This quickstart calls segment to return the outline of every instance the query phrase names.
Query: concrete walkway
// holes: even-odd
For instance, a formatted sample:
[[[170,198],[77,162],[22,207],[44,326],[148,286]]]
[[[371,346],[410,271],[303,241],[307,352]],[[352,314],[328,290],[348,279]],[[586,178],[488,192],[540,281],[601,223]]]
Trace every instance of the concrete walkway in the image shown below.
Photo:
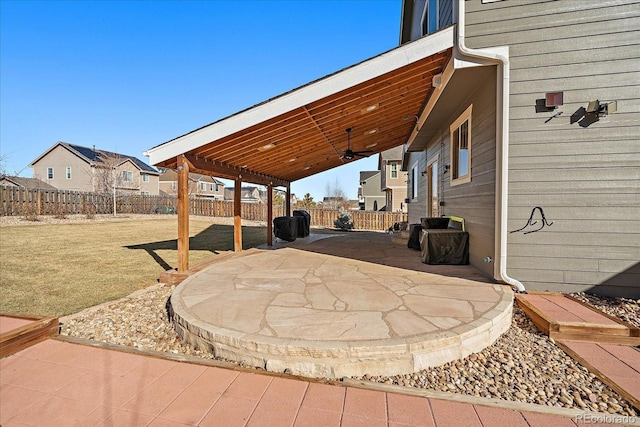
[[[480,403],[469,404],[456,401],[456,395],[449,395],[448,399],[404,395],[393,392],[325,384],[233,370],[193,363],[188,363],[75,344],[49,339],[0,361],[0,423],[3,427],[22,426],[188,426],[303,426],[466,426],[569,426],[584,425],[576,422],[615,421],[614,416],[550,408],[524,404],[517,410],[496,407],[499,401],[477,398]],[[626,419],[627,424],[639,421]]]
[[[173,320],[181,336],[196,346],[212,350],[216,356],[242,362],[274,372],[285,372],[308,377],[337,378],[365,375],[390,375],[410,373],[465,357],[488,346],[510,327],[513,298],[511,287],[489,283],[473,266],[432,266],[423,264],[417,252],[393,243],[387,233],[355,232],[341,235],[312,236],[289,244],[280,244],[271,249],[249,251],[223,259],[185,280],[172,294]]]

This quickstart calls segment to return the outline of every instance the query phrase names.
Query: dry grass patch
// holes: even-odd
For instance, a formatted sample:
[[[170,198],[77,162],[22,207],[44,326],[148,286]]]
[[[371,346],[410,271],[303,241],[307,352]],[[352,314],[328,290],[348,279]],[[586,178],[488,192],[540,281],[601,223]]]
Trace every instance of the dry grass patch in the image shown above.
[[[0,311],[41,315],[65,316],[94,305],[119,298],[155,283],[161,271],[177,266],[176,218],[163,219],[94,223],[8,227],[0,227],[0,293]],[[233,226],[219,225],[204,221],[190,220],[190,262],[195,262],[233,248]],[[246,249],[266,243],[266,227],[243,227],[243,244]]]

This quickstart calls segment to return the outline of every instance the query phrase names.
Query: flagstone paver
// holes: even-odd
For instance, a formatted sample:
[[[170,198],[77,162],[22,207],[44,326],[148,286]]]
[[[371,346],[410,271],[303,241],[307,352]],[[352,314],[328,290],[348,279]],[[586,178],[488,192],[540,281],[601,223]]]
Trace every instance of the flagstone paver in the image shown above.
[[[447,362],[480,350],[489,345],[510,327],[513,293],[510,287],[492,284],[472,266],[431,266],[421,263],[417,252],[393,243],[386,233],[358,232],[327,238],[303,239],[223,259],[184,281],[173,293],[171,302],[176,330],[191,343],[214,351],[218,356],[267,369],[302,375],[335,378],[368,374],[381,375],[408,373]]]

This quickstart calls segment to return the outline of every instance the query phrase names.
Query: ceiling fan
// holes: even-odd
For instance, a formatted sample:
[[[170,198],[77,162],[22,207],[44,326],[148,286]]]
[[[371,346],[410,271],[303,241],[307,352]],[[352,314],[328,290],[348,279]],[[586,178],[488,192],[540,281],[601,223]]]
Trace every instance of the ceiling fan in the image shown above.
[[[348,146],[344,153],[341,157],[341,159],[352,160],[356,157],[367,157],[370,155],[367,153],[373,153],[373,150],[359,151],[355,151],[351,150],[350,141],[350,135],[352,128],[351,127],[344,129],[347,134]]]

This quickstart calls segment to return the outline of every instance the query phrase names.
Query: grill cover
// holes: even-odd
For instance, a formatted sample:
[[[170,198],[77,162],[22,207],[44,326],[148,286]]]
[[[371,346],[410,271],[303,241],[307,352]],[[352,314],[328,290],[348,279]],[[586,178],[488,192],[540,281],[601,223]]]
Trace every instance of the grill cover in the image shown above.
[[[295,217],[278,217],[273,219],[273,230],[275,237],[290,242],[295,241],[298,235],[298,219]]]
[[[304,210],[293,210],[293,216],[298,218],[298,237],[304,237],[309,236],[310,232],[310,228],[311,218],[310,214]],[[304,219],[304,221],[300,221],[300,217]]]
[[[421,250],[420,239],[420,233],[423,227],[419,224],[410,224],[410,236],[407,243],[408,248],[417,250]]]
[[[469,232],[449,229],[423,229],[421,232],[420,244],[421,248],[421,258],[423,263],[428,264],[439,264],[462,265],[469,264]]]

